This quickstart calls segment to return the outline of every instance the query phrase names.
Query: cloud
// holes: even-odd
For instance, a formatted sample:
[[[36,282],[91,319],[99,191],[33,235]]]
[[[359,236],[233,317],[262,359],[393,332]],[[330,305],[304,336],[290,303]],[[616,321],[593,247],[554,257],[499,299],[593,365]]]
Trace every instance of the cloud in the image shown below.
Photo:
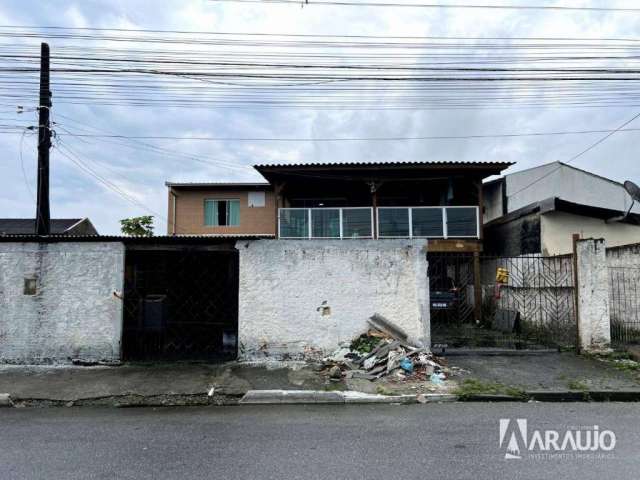
[[[64,131],[107,131],[128,135],[244,137],[347,137],[458,135],[614,128],[635,114],[640,107],[578,108],[482,108],[459,110],[325,110],[238,108],[180,108],[77,105],[57,103],[54,88],[54,120],[58,122],[62,140],[61,153],[65,147],[81,158],[90,168],[147,207],[165,216],[167,202],[164,181],[206,181],[255,180],[260,178],[249,166],[255,163],[408,160],[490,160],[517,161],[516,170],[555,160],[566,160],[597,140],[601,134],[543,137],[385,142],[210,142],[187,140],[129,142],[115,139],[64,137]],[[199,0],[139,1],[107,0],[52,2],[5,0],[0,7],[0,21],[6,25],[52,25],[224,32],[424,36],[509,37],[635,37],[640,26],[637,16],[601,13],[431,9],[336,7],[218,3]],[[148,213],[139,205],[134,205],[80,169],[54,149],[52,164],[52,215],[58,217],[90,216],[102,233],[118,232],[120,218]],[[23,178],[20,156],[20,135],[0,133],[0,148],[4,155],[0,168],[0,216],[33,216],[35,208],[27,183],[33,189],[36,162],[34,137],[25,137],[22,150],[27,182]],[[635,159],[637,133],[619,133],[576,161],[576,165],[619,180],[640,178],[640,163]],[[35,123],[35,114],[13,115],[11,103],[3,105],[1,116],[14,118],[25,125]],[[215,47],[204,45],[176,45],[171,48],[215,53]],[[65,43],[61,40],[50,41],[54,55]],[[117,47],[125,50],[132,45],[120,42]],[[22,39],[35,46],[40,39]],[[194,83],[205,90],[211,85]],[[0,40],[0,48],[12,40]],[[165,229],[159,221],[158,231]]]

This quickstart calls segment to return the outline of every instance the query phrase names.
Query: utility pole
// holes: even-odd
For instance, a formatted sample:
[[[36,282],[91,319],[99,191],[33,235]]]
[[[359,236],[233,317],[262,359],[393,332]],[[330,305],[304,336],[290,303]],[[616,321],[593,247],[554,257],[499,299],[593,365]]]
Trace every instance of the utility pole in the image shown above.
[[[51,101],[50,80],[50,51],[48,43],[41,43],[41,57],[39,103],[38,144],[38,166],[37,189],[36,234],[41,235],[50,235],[50,230],[49,175],[49,156],[51,145],[50,110],[52,105]]]

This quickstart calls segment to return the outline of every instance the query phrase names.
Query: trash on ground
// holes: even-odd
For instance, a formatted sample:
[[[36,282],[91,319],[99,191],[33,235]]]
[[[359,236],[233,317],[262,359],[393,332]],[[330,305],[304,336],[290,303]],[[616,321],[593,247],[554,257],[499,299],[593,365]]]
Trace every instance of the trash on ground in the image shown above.
[[[429,381],[440,386],[451,371],[447,367],[444,359],[436,356],[417,342],[412,341],[404,330],[379,314],[374,314],[368,321],[369,327],[368,331],[357,337],[347,347],[345,342],[334,352],[324,359],[324,369],[330,378],[334,380],[343,377],[365,379],[373,381],[386,376],[394,380],[402,381],[415,380]]]
[[[430,377],[430,381],[435,384],[437,385],[442,384],[446,377],[441,373],[432,373]]]

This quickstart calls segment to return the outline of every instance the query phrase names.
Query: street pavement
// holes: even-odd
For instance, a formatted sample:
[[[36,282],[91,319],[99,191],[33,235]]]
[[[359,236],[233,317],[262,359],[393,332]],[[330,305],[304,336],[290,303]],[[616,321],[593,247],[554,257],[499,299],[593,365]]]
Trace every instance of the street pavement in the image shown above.
[[[0,478],[9,480],[32,479],[329,479],[335,480],[380,479],[571,479],[636,479],[640,474],[640,403],[453,403],[420,405],[306,405],[115,409],[99,408],[0,409]],[[614,450],[550,457],[533,457],[523,450],[521,459],[505,459],[506,446],[499,447],[499,422],[501,418],[526,418],[530,435],[535,428],[560,430],[598,425],[601,432],[608,429],[615,433],[616,443]]]

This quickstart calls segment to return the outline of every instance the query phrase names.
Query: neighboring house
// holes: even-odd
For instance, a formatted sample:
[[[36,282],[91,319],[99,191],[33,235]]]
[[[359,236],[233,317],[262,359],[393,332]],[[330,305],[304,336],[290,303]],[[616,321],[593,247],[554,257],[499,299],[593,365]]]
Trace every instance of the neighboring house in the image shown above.
[[[346,163],[259,165],[254,167],[269,183],[167,183],[169,191],[169,234],[178,235],[209,234],[271,234],[279,238],[304,239],[337,239],[430,238],[429,248],[435,251],[480,251],[482,235],[482,180],[511,166],[508,162],[423,162]]]
[[[52,219],[51,224],[50,231],[52,235],[98,235],[97,231],[91,222],[87,217],[80,219]],[[5,218],[0,220],[0,235],[28,235],[35,234],[35,219]]]
[[[203,235],[214,234],[241,235],[245,234],[264,235],[275,235],[275,198],[272,186],[266,182],[258,183],[176,183],[166,182],[169,191],[168,218],[168,235]]]
[[[623,221],[610,221],[616,217],[622,217],[629,209],[633,201],[620,183],[559,162],[547,164],[507,175],[484,184],[484,198],[485,252],[510,256],[529,254],[558,255],[572,253],[572,234],[577,233],[584,237],[605,238],[609,247],[640,242],[640,205],[634,206],[629,216]]]

